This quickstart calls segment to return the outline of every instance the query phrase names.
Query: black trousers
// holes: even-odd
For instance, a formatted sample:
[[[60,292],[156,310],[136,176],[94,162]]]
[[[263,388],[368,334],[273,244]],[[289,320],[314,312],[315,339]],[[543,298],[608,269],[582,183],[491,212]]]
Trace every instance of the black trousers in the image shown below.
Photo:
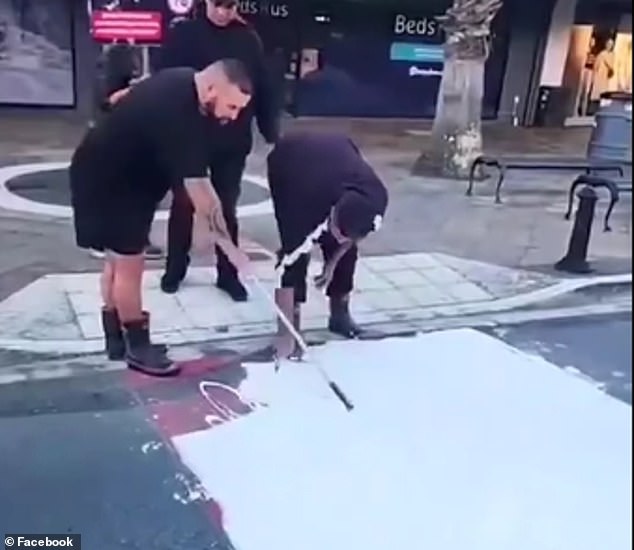
[[[184,278],[189,264],[189,255],[192,243],[193,207],[185,189],[181,189],[174,193],[168,224],[168,244],[166,268],[166,277],[171,279],[180,280]],[[246,154],[225,154],[212,157],[209,164],[211,182],[221,202],[223,213],[232,241],[238,244],[238,231],[237,206],[241,190],[241,183],[246,161]],[[237,271],[220,248],[216,246],[218,278],[237,277]]]
[[[354,244],[339,261],[334,272],[332,280],[326,290],[327,296],[331,298],[340,298],[349,294],[353,290],[354,275],[358,254],[358,248]],[[310,254],[304,254],[293,264],[284,269],[281,282],[281,287],[294,289],[296,303],[305,303],[307,293],[307,272],[310,259]],[[324,265],[334,256],[340,245],[330,233],[324,233],[318,241],[323,255]]]

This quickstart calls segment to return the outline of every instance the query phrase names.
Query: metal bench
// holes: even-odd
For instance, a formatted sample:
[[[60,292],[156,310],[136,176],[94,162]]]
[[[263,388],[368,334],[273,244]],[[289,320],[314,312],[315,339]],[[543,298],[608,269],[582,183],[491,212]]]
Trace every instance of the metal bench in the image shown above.
[[[498,169],[498,178],[495,191],[495,203],[500,205],[501,201],[500,193],[507,171],[512,170],[536,170],[583,171],[587,174],[598,172],[614,172],[623,178],[623,168],[620,163],[611,161],[596,161],[580,158],[548,157],[495,157],[483,155],[475,159],[470,169],[469,182],[466,195],[472,196],[476,171],[482,166]]]
[[[572,213],[575,191],[579,185],[587,185],[594,188],[604,187],[610,192],[610,201],[604,217],[604,231],[608,232],[612,230],[609,224],[610,217],[613,210],[620,197],[620,193],[632,193],[632,183],[631,179],[610,179],[590,174],[584,174],[578,176],[571,185],[568,195],[568,206],[564,218],[569,221]]]

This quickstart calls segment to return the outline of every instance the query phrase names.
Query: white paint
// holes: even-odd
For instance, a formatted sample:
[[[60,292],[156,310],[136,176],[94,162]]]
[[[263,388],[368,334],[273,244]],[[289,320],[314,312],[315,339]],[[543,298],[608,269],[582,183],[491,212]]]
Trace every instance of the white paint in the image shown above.
[[[527,356],[495,339],[467,329],[423,335],[410,339],[330,344],[315,353],[356,404],[353,413],[346,413],[310,368],[289,364],[273,375],[272,366],[246,365],[248,377],[240,389],[244,400],[264,401],[270,406],[211,429],[175,437],[173,441],[180,456],[223,510],[229,536],[239,550],[324,550],[406,548],[444,550],[625,550],[631,548],[631,408],[545,361]]]
[[[179,472],[175,476],[176,481],[183,486],[184,491],[180,493],[177,492],[173,493],[173,498],[182,504],[187,505],[196,502],[205,502],[209,499],[204,488],[198,480],[193,480]]]
[[[563,370],[571,375],[579,378],[592,385],[596,388],[601,391],[605,391],[605,383],[596,381],[590,376],[584,373],[576,367],[570,365],[563,367]]]
[[[143,454],[147,454],[154,451],[161,449],[163,447],[163,443],[159,441],[150,441],[145,443],[141,446],[141,450]]]
[[[577,0],[557,0],[553,10],[544,56],[540,81],[540,85],[545,86],[561,86],[563,79],[565,66],[569,48],[572,29],[574,23]]]
[[[66,219],[72,219],[73,215],[72,208],[67,206],[50,204],[29,200],[8,190],[7,183],[12,179],[19,176],[41,172],[65,169],[69,167],[69,162],[46,162],[0,167],[0,207],[7,210]],[[238,207],[238,217],[243,218],[269,214],[273,212],[272,203],[269,199],[257,203]],[[266,178],[255,175],[245,174],[243,180],[268,190],[268,182]],[[166,221],[170,215],[168,211],[163,210],[156,212],[155,221]]]

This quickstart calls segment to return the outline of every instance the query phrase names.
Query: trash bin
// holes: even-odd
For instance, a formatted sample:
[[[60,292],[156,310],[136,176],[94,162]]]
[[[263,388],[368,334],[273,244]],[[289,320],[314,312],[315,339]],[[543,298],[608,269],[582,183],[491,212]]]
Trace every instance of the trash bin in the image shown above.
[[[604,160],[631,163],[632,157],[631,143],[632,139],[632,94],[623,92],[609,92],[602,94],[598,110],[595,116],[595,121],[588,146],[587,155],[590,160]]]
[[[570,94],[568,90],[562,87],[546,86],[542,86],[539,90],[535,114],[535,125],[541,127],[563,127],[566,118],[567,108],[567,101]]]

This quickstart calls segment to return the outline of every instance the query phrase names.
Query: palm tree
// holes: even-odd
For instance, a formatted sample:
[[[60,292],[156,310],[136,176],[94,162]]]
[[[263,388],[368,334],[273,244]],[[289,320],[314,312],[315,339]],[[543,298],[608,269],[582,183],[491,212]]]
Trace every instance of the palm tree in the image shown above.
[[[426,151],[421,154],[414,167],[414,173],[434,173],[448,177],[463,179],[467,177],[472,162],[482,151],[482,139],[481,122],[485,63],[491,50],[491,24],[501,7],[503,0],[454,0],[452,6],[438,19],[445,32],[445,58],[432,133],[431,151]]]

